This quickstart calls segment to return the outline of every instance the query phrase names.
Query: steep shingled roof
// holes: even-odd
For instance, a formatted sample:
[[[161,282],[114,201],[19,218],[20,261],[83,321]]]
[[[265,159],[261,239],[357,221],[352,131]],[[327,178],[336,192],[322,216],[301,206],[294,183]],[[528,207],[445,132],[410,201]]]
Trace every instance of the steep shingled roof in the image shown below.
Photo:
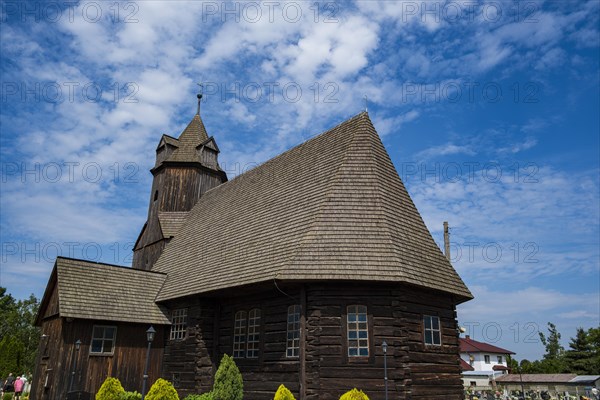
[[[177,140],[177,147],[172,154],[168,157],[166,161],[177,161],[182,162],[197,161],[198,159],[196,147],[206,142],[209,138],[202,120],[197,113],[181,134]]]
[[[192,210],[186,222],[155,265],[154,270],[169,274],[165,284],[157,297],[159,301],[277,279],[286,280],[357,280],[407,283],[455,294],[459,303],[473,296],[435,243],[400,179],[367,113],[361,113],[334,128],[207,192]]]
[[[139,270],[130,268],[61,257],[57,257],[53,274],[56,274],[58,288],[59,316],[83,319],[159,324],[166,325],[170,324],[167,311],[155,303],[155,298],[167,277],[163,274]]]

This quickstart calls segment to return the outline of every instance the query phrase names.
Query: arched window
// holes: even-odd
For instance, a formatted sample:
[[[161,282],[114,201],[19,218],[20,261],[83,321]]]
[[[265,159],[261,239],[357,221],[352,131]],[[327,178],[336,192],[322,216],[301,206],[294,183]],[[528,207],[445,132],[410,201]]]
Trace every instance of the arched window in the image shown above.
[[[299,357],[300,330],[300,323],[301,305],[293,305],[288,307],[287,322],[287,336],[286,357]]]
[[[247,351],[246,358],[258,358],[259,354],[260,334],[260,326],[261,314],[260,309],[252,309],[248,315],[248,324],[247,347]]]
[[[245,358],[246,323],[246,311],[238,311],[235,315],[234,327],[233,356],[235,358]]]
[[[347,329],[348,351],[348,357],[364,357],[369,356],[368,323],[367,314],[367,307],[360,305],[347,306]]]

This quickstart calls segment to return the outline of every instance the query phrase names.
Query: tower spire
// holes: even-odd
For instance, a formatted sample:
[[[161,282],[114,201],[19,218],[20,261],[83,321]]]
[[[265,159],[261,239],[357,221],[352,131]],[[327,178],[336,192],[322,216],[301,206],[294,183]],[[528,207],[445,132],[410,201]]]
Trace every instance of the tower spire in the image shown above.
[[[201,101],[201,100],[203,96],[203,87],[202,83],[198,83],[196,84],[200,87],[200,91],[197,95],[198,102],[197,109],[197,115],[200,115]]]

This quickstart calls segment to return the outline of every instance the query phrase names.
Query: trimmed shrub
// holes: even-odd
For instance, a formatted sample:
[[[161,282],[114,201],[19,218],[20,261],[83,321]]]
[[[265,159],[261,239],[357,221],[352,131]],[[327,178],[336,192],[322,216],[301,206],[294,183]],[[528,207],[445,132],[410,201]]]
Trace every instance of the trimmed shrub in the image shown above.
[[[145,395],[145,400],[180,400],[177,392],[171,383],[161,378],[160,378],[151,386],[150,390],[146,396]]]
[[[289,389],[288,389],[282,384],[281,384],[275,394],[274,399],[275,400],[295,400],[295,398]]]
[[[7,393],[9,392],[5,393],[4,393],[2,397],[2,400],[11,400],[13,397],[12,393]]]
[[[103,384],[101,386],[98,392],[95,397],[96,400],[120,400],[125,391],[120,382],[117,378],[107,377]]]
[[[369,400],[368,396],[361,390],[358,390],[355,388],[347,392],[340,397],[340,400]]]
[[[141,394],[136,391],[132,392],[125,392],[121,395],[120,400],[141,400],[142,397]]]
[[[243,400],[243,383],[242,376],[232,357],[226,354],[225,354],[221,361],[215,376],[212,394],[214,400]]]

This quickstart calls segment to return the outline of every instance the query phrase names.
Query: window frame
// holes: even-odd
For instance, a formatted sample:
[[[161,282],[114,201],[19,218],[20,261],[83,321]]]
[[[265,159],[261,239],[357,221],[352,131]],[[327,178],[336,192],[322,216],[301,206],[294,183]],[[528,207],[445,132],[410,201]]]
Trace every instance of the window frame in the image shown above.
[[[233,343],[232,350],[232,357],[235,359],[242,359],[246,358],[246,349],[247,327],[247,312],[244,310],[238,310],[234,315]]]
[[[114,355],[114,351],[116,346],[117,330],[117,326],[113,325],[93,325],[91,338],[90,345],[90,356],[110,356]],[[98,340],[102,341],[101,342],[101,351],[98,352],[94,351],[94,341]],[[104,351],[105,347],[105,342],[109,341],[112,342],[111,350],[110,352]],[[112,338],[106,338],[106,328],[113,329],[113,333]],[[96,328],[104,330],[101,338],[95,336]]]
[[[286,352],[286,358],[298,358],[299,356],[300,345],[301,335],[301,328],[300,323],[302,310],[301,305],[296,304],[288,306],[287,319]]]
[[[250,359],[258,359],[260,356],[260,346],[261,340],[260,336],[260,331],[262,315],[260,308],[253,308],[248,312],[248,316],[246,328],[247,335],[246,344],[246,353],[245,358]]]
[[[353,304],[346,307],[346,346],[347,344],[346,356],[350,359],[369,359],[371,354],[370,347],[371,342],[369,332],[369,320],[368,309],[367,305]],[[356,354],[351,354],[353,349],[356,349]],[[351,315],[357,316],[351,321]],[[366,354],[360,351],[364,349],[366,350]],[[364,315],[364,320],[360,320],[362,315]],[[361,328],[360,324],[364,324],[364,328]],[[351,342],[356,342],[356,345],[352,345]],[[362,341],[366,342],[361,345]],[[361,337],[361,333],[365,334]],[[356,335],[351,334],[356,332]]]
[[[442,334],[441,321],[439,316],[431,315],[423,315],[423,343],[427,346],[442,347]],[[434,327],[433,320],[437,321],[437,329]],[[428,331],[431,335],[431,342],[428,341]],[[439,343],[435,343],[435,337],[436,332]],[[429,319],[429,328],[427,323]]]
[[[491,359],[490,355],[484,355],[484,363],[487,364],[491,364]]]
[[[498,357],[497,355],[497,364],[503,364],[503,356],[499,355]]]
[[[181,341],[187,339],[188,335],[187,329],[188,315],[188,308],[180,308],[178,309],[173,309],[171,312],[171,325],[169,335],[169,341]],[[184,315],[176,315],[174,314],[181,312]],[[181,320],[175,323],[175,321],[176,318]]]

